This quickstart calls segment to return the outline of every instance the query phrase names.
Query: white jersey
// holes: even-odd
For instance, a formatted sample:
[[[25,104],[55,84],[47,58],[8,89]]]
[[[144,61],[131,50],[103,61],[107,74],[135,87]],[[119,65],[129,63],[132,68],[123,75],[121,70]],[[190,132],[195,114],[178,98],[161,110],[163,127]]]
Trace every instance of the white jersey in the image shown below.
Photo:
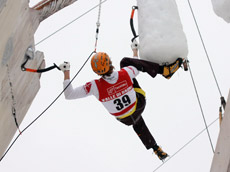
[[[136,77],[139,73],[137,69],[133,66],[129,66],[124,68],[119,71],[114,71],[111,75],[110,77],[102,78],[89,82],[82,86],[78,87],[74,89],[70,83],[69,87],[64,92],[66,99],[73,99],[82,98],[90,95],[94,95],[99,101],[101,101],[104,106],[108,111],[110,113],[118,118],[121,118],[132,112],[135,108],[136,102],[136,94],[133,88],[133,86],[132,79]],[[70,80],[65,80],[64,83],[64,87],[65,87],[69,84]]]

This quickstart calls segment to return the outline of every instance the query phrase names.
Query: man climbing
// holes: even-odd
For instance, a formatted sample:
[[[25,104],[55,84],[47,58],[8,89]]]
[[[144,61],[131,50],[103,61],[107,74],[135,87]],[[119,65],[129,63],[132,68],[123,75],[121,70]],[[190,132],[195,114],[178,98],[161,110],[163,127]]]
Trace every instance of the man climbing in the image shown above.
[[[122,123],[129,126],[132,125],[134,130],[140,139],[147,149],[153,149],[153,150],[160,160],[164,160],[168,155],[159,147],[154,138],[147,127],[142,117],[142,113],[144,110],[146,104],[145,93],[141,88],[135,78],[139,73],[139,71],[146,72],[153,77],[154,77],[158,74],[162,75],[168,79],[178,70],[182,63],[182,59],[178,58],[173,64],[161,66],[158,64],[138,59],[138,45],[137,41],[134,41],[131,46],[133,51],[134,58],[124,58],[120,61],[121,70],[115,71],[111,60],[107,54],[103,52],[96,53],[91,59],[91,66],[94,72],[102,78],[89,82],[82,86],[74,88],[70,82],[70,64],[67,62],[65,62],[58,67],[64,72],[64,83],[63,81],[64,88],[67,87],[64,93],[66,99],[75,99],[89,96],[90,95],[94,95],[115,118]]]

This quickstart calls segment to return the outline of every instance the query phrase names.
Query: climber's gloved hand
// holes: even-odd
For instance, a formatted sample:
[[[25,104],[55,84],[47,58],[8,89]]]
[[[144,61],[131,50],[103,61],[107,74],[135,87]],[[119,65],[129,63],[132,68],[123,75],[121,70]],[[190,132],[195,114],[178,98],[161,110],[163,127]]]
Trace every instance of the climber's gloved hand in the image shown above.
[[[69,62],[65,62],[59,65],[60,70],[64,72],[70,70],[70,63]]]
[[[131,45],[132,50],[138,50],[139,48],[139,44],[137,40],[135,39],[134,39]]]

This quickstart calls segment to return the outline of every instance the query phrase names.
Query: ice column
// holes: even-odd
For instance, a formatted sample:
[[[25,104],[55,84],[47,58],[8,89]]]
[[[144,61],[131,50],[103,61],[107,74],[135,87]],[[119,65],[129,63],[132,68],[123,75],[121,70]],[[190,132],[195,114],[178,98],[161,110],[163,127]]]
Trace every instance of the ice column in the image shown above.
[[[213,8],[215,12],[219,17],[223,18],[226,22],[230,23],[230,0],[212,0],[212,2]]]
[[[140,58],[146,60],[162,64],[167,62],[170,63],[174,62],[178,57],[187,57],[188,51],[187,41],[184,33],[179,15],[178,9],[175,0],[137,0],[138,12],[138,30],[140,46]]]

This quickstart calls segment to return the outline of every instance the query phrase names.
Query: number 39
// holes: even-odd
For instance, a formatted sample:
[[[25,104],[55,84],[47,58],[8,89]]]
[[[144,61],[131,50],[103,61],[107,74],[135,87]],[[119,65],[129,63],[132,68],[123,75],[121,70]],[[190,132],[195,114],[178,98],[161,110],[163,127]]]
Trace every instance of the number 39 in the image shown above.
[[[131,101],[128,95],[124,95],[123,97],[116,99],[115,99],[113,103],[117,105],[116,108],[117,110],[121,110],[126,106],[128,106],[131,102]]]

